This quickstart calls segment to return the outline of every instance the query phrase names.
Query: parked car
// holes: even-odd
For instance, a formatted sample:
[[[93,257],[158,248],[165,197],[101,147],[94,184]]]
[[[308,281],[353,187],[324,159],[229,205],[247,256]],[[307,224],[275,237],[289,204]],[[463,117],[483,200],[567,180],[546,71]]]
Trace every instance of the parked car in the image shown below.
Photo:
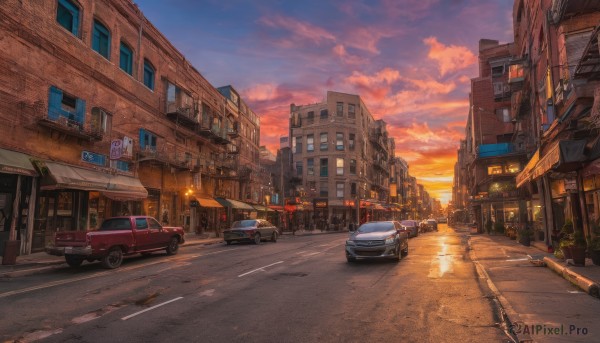
[[[403,229],[409,232],[409,238],[412,237],[417,237],[419,234],[419,222],[415,220],[404,220],[399,223],[405,228]]]
[[[427,219],[426,222],[426,230],[429,231],[437,231],[438,229],[438,224],[436,220],[434,219]]]
[[[279,234],[278,228],[266,220],[260,219],[250,219],[233,222],[231,228],[223,231],[225,241],[228,245],[234,242],[253,242],[254,244],[258,244],[263,240],[268,239],[273,242],[277,241]]]
[[[105,268],[113,269],[120,266],[124,256],[140,253],[144,254],[165,249],[168,255],[176,254],[180,244],[184,244],[184,230],[180,227],[164,227],[155,218],[144,216],[122,216],[105,219],[97,230],[87,231],[60,231],[55,234],[54,243],[46,248],[46,252],[52,255],[64,256],[68,265],[72,267],[79,267],[86,259],[89,263],[99,259]]]
[[[364,223],[355,231],[352,232],[345,245],[345,253],[348,262],[353,262],[359,259],[393,259],[397,261],[408,254],[408,237],[406,232],[402,230],[400,223],[396,221],[374,221]]]

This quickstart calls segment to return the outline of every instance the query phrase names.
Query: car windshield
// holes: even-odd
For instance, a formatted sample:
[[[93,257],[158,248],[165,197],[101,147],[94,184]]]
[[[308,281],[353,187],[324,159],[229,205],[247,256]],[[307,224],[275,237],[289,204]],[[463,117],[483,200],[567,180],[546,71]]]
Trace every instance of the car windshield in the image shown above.
[[[401,225],[406,226],[416,226],[414,221],[410,220],[406,220],[401,222]]]
[[[378,223],[366,223],[360,226],[358,230],[359,233],[382,232],[384,232],[389,231],[394,229],[394,227],[393,223],[389,222],[380,222]]]
[[[241,221],[237,221],[232,224],[232,228],[244,228],[253,227],[257,226],[257,221],[255,220],[243,220]]]

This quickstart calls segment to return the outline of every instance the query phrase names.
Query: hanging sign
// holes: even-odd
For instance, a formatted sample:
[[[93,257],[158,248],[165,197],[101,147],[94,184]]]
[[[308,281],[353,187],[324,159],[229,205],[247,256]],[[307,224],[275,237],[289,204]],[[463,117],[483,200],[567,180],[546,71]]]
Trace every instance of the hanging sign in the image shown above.
[[[110,154],[110,159],[113,160],[119,159],[122,157],[123,145],[123,141],[119,139],[115,139],[111,141]]]

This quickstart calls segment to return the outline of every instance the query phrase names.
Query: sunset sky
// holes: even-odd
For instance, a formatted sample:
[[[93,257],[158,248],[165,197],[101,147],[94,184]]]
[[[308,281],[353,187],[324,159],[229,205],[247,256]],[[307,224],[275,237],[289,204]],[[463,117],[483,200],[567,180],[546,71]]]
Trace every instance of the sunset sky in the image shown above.
[[[464,128],[468,112],[468,96],[471,78],[478,76],[477,57],[478,41],[482,38],[495,39],[503,43],[512,41],[512,0],[379,0],[348,1],[216,0],[136,0],[137,4],[146,17],[158,28],[215,87],[232,85],[261,118],[261,143],[274,152],[278,147],[279,137],[287,135],[290,103],[305,104],[323,101],[328,90],[360,95],[376,119],[385,119],[392,137],[396,139],[396,155],[408,161],[410,174],[423,184],[431,196],[438,198],[445,204],[451,199],[453,168],[460,139],[464,139]]]

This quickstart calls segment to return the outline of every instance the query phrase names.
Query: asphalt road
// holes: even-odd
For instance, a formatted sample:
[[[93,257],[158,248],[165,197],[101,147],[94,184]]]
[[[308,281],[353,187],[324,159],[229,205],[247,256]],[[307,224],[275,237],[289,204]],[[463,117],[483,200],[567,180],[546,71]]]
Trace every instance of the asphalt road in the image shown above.
[[[182,247],[179,254],[171,257],[160,253],[147,257],[127,258],[118,270],[105,270],[97,263],[84,265],[78,269],[65,268],[47,273],[0,281],[0,342],[182,342],[376,342],[380,341],[437,342],[509,342],[495,314],[497,310],[466,251],[466,238],[442,224],[438,232],[426,233],[409,241],[409,255],[398,263],[385,261],[362,261],[347,264],[343,251],[346,233],[281,238],[277,243],[197,246]]]

